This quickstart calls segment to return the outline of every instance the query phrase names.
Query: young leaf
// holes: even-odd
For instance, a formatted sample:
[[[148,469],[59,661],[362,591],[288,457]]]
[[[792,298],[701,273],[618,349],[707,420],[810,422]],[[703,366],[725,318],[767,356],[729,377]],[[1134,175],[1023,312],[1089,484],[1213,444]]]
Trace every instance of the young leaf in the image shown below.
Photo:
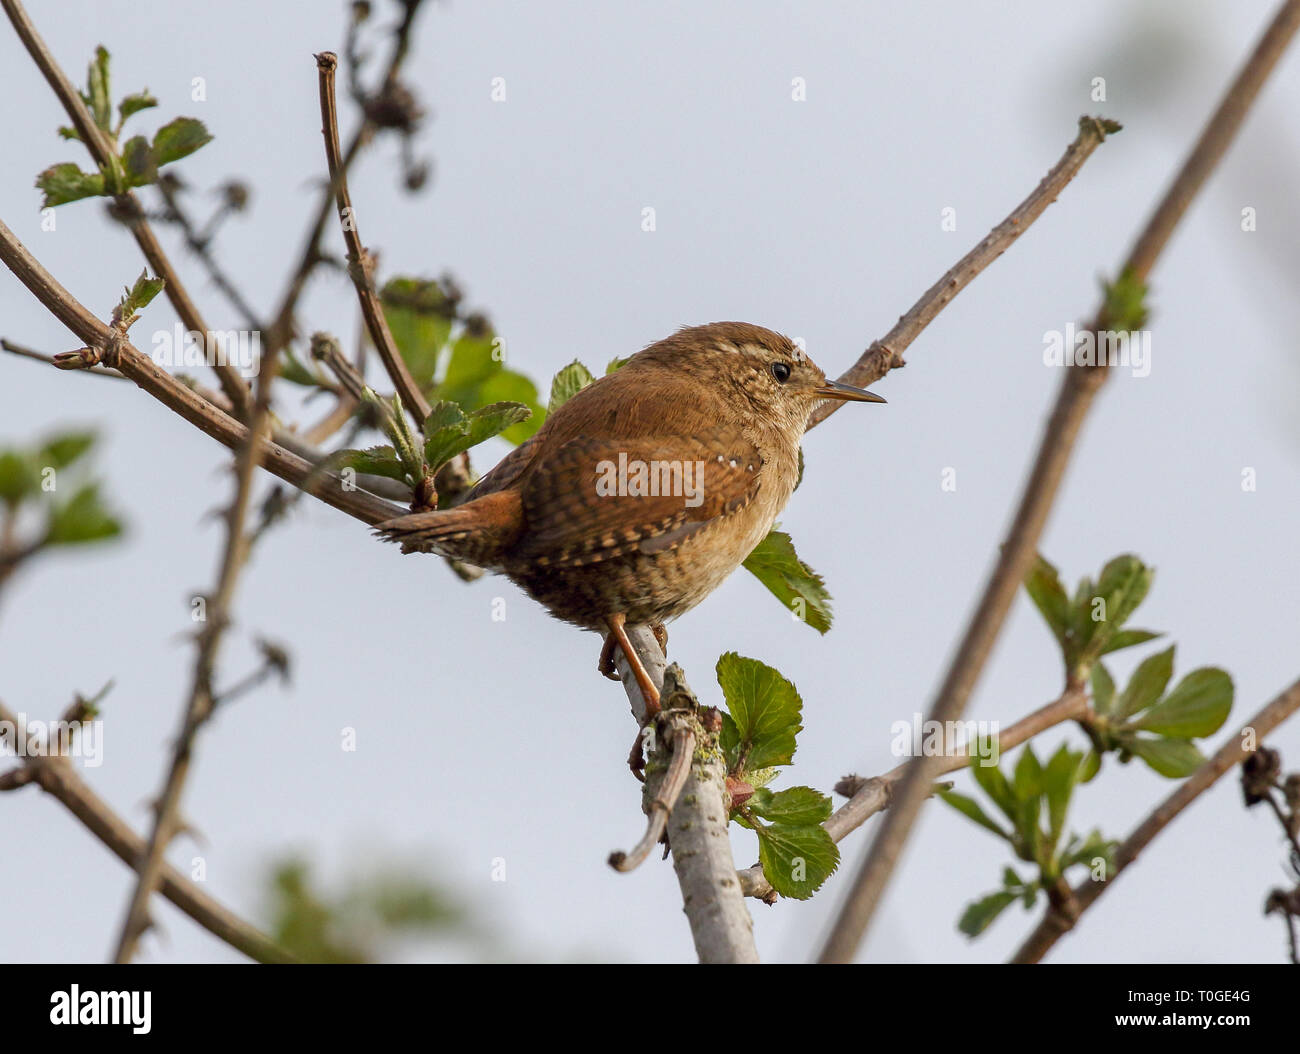
[[[1124,554],[1109,561],[1103,569],[1097,584],[1096,596],[1105,600],[1105,621],[1093,623],[1094,629],[1090,639],[1094,642],[1093,657],[1101,652],[1144,598],[1149,590],[1154,571],[1148,568],[1133,554]]]
[[[800,730],[801,700],[795,687],[775,670],[756,660],[742,657],[731,651],[720,657],[717,664],[717,675],[734,727],[734,733],[729,733],[725,723],[723,733],[724,749],[731,734],[735,736],[734,747],[736,759],[742,763],[740,770],[790,764],[796,745],[796,735]]]
[[[774,793],[766,788],[759,788],[747,804],[747,808],[755,815],[772,822],[794,826],[805,826],[823,823],[832,813],[832,803],[829,797],[810,787],[798,786]]]
[[[1022,802],[1038,798],[1044,791],[1044,775],[1043,770],[1031,746],[1026,744],[1015,767],[1012,788],[1015,797]]]
[[[15,450],[0,450],[0,500],[9,505],[16,505],[25,499],[38,493],[41,481],[36,467],[26,453]]]
[[[594,378],[588,369],[579,361],[575,360],[555,374],[552,383],[546,413],[552,413],[585,387],[593,382]]]
[[[981,764],[979,758],[973,756],[970,766],[975,781],[1012,823],[1016,823],[1018,818],[1018,801],[999,766]]]
[[[1069,600],[1060,580],[1058,570],[1039,554],[1025,581],[1025,588],[1059,643],[1064,647],[1069,623]]]
[[[1125,648],[1137,645],[1161,637],[1163,633],[1137,629],[1123,630],[1113,635],[1102,649],[1100,654],[1104,655]]]
[[[201,121],[188,117],[178,117],[158,130],[153,141],[153,154],[158,167],[177,161],[189,155],[211,141],[213,137],[209,134]]]
[[[469,434],[470,422],[459,406],[452,402],[441,401],[434,404],[424,422],[423,431],[425,439],[424,456],[426,465],[432,473],[472,445]]]
[[[95,441],[95,434],[91,432],[69,432],[57,435],[46,441],[36,454],[36,460],[42,467],[47,466],[59,469],[66,467],[80,458],[92,447]]]
[[[483,407],[472,412],[468,419],[468,435],[470,446],[474,446],[501,433],[513,425],[523,421],[530,417],[532,412],[526,405],[514,402],[498,402]]]
[[[801,900],[809,899],[836,869],[839,859],[838,849],[828,833],[820,825],[798,826],[775,824],[757,828],[760,861],[765,877],[781,896]]]
[[[75,163],[68,162],[54,165],[41,172],[36,178],[36,187],[44,193],[42,208],[55,206],[90,197],[103,195],[105,191],[104,179],[101,173],[88,173],[81,171]]]
[[[1185,739],[1134,736],[1123,740],[1123,746],[1142,759],[1148,766],[1161,775],[1170,778],[1183,778],[1195,771],[1206,760],[1193,743]]]
[[[116,536],[121,533],[121,524],[101,504],[97,484],[88,484],[78,489],[66,503],[55,506],[51,513],[46,533],[46,545],[76,544],[101,540]]]
[[[1110,674],[1100,661],[1093,665],[1090,675],[1090,681],[1092,692],[1094,709],[1100,714],[1106,714],[1110,712],[1115,692],[1115,686]]]
[[[127,119],[139,111],[158,106],[158,101],[145,89],[144,91],[124,97],[118,105],[119,125],[124,124]]]
[[[83,97],[98,127],[105,132],[111,134],[111,114],[112,110],[109,73],[110,57],[108,52],[102,45],[96,48],[95,56],[90,64],[88,72],[88,92]]]
[[[498,402],[509,402],[523,405],[531,411],[531,415],[514,423],[501,433],[502,439],[517,445],[531,437],[541,425],[545,417],[545,410],[540,406],[536,385],[524,375],[508,369],[501,369],[486,380],[479,388],[475,399],[470,405],[476,407]]]
[[[157,180],[157,163],[151,146],[145,136],[136,136],[129,139],[122,149],[122,157],[129,185],[135,187],[151,184]]]
[[[1230,675],[1221,669],[1206,667],[1192,671],[1160,702],[1145,713],[1133,726],[1163,736],[1181,738],[1202,738],[1213,734],[1224,724],[1231,709],[1233,698],[1233,684]]]
[[[424,391],[431,387],[441,358],[448,345],[455,309],[437,282],[405,277],[396,277],[386,282],[381,293],[384,314],[399,350],[418,386]]]
[[[1048,807],[1048,817],[1049,853],[1054,851],[1064,830],[1065,820],[1072,795],[1081,772],[1082,754],[1070,750],[1064,743],[1049,760],[1043,771],[1043,784]]]
[[[1010,835],[997,823],[989,817],[975,799],[955,791],[946,789],[940,789],[935,792],[939,798],[976,823],[993,833],[1006,840],[1010,841]]]
[[[143,270],[130,288],[124,288],[124,293],[118,304],[118,315],[128,326],[134,320],[138,313],[146,307],[161,292],[166,283],[159,277],[149,277],[147,270]]]
[[[360,473],[382,476],[401,481],[406,481],[406,471],[392,446],[383,445],[361,450],[341,450],[334,455],[339,467],[349,467]]]
[[[1146,709],[1156,702],[1164,691],[1172,674],[1175,648],[1172,646],[1162,652],[1147,658],[1137,668],[1125,689],[1116,702],[1113,714],[1121,720]]]
[[[1005,890],[995,892],[968,905],[961,917],[958,924],[959,931],[971,938],[978,936],[1008,907],[1018,899],[1020,893]]]
[[[830,598],[823,579],[798,557],[789,534],[773,528],[742,564],[786,607],[820,633],[826,633],[830,628],[832,617]]]

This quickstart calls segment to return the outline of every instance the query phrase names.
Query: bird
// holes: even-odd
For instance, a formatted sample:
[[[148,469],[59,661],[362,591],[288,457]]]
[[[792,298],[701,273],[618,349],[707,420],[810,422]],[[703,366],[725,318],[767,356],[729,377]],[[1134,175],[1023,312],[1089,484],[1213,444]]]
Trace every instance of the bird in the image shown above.
[[[879,395],[829,379],[794,340],[771,330],[740,321],[685,327],[630,357],[617,369],[582,388],[548,416],[537,432],[484,475],[457,506],[402,515],[376,525],[375,532],[409,552],[433,552],[505,575],[561,621],[606,635],[598,669],[614,679],[613,648],[622,650],[644,698],[647,720],[658,712],[659,693],[626,636],[626,624],[648,624],[665,646],[665,624],[695,607],[717,588],[766,536],[793,493],[800,475],[800,443],[813,408],[824,400],[885,403]]]

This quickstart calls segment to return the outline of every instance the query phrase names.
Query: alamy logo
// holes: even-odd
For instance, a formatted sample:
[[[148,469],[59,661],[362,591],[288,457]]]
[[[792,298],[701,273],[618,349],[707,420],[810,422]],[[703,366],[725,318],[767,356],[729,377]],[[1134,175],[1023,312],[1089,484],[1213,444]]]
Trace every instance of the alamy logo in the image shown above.
[[[50,998],[51,1003],[50,1022],[56,1025],[130,1025],[134,1034],[148,1034],[151,1029],[151,992],[117,991],[81,991],[78,985],[73,984],[70,991],[55,991]]]
[[[252,375],[257,371],[261,356],[261,335],[259,330],[200,331],[184,329],[181,323],[176,323],[171,331],[161,330],[154,332],[152,340],[152,357],[159,366],[170,368],[232,365],[246,375]]]
[[[623,497],[676,496],[685,498],[685,506],[692,508],[699,507],[703,501],[704,461],[652,460],[629,459],[626,452],[619,452],[618,461],[602,460],[596,464],[596,494],[601,497],[618,496]]]
[[[1043,363],[1050,367],[1077,366],[1083,367],[1100,366],[1130,367],[1134,377],[1145,378],[1151,373],[1151,334],[1149,330],[1096,332],[1089,328],[1077,332],[1073,323],[1068,323],[1063,334],[1055,330],[1044,332]]]

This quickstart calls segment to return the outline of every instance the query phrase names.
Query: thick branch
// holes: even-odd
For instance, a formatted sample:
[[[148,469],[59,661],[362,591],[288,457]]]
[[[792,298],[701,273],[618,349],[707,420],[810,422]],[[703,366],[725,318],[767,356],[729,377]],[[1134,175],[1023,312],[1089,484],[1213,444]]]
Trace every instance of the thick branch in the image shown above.
[[[84,781],[67,758],[40,754],[19,748],[23,769],[13,771],[30,773],[32,781],[67,807],[78,820],[122,861],[132,868],[144,851],[145,843]],[[210,933],[256,961],[266,963],[291,963],[295,959],[253,926],[236,916],[169,865],[163,865],[159,888],[163,896]],[[27,734],[15,714],[0,703],[0,722],[12,723],[19,738]]]
[[[1144,848],[1171,822],[1226,773],[1244,760],[1263,743],[1266,736],[1300,708],[1300,680],[1298,680],[1256,714],[1208,760],[1164,799],[1117,849],[1114,872],[1103,882],[1085,881],[1071,891],[1066,912],[1053,907],[1018,950],[1012,961],[1016,963],[1037,963],[1063,935],[1077,924],[1078,917],[1112,886],[1117,875],[1135,861]]]
[[[112,363],[104,353],[110,342],[109,327],[85,308],[35,260],[7,226],[0,221],[0,259],[57,318],[111,368],[116,369],[176,413],[233,451],[241,448],[246,441],[249,429],[168,374],[132,345],[124,341],[116,347]],[[259,459],[262,467],[295,486],[370,525],[404,514],[408,510],[352,486],[336,473],[325,471],[279,444],[263,442]]]
[[[685,909],[700,962],[753,963],[759,962],[752,931],[752,924],[736,874],[729,836],[725,762],[718,750],[695,750],[687,781],[668,819],[668,837]],[[626,633],[650,677],[661,690],[661,705],[666,712],[694,699],[675,666],[665,673],[665,657],[649,626],[629,624]],[[644,702],[635,678],[620,649],[615,649],[615,661],[638,725],[645,721]]]
[[[1103,367],[1068,368],[1009,534],[928,717],[944,726],[960,717],[1032,560],[1083,420],[1107,373]],[[1136,242],[1121,271],[1143,284],[1188,206],[1230,144],[1250,106],[1300,24],[1300,0],[1287,0],[1234,82]],[[937,772],[936,759],[922,757],[910,762],[893,804],[875,836],[821,953],[822,962],[845,962],[851,960],[874,913]],[[1094,329],[1106,329],[1106,304],[1097,310]]]

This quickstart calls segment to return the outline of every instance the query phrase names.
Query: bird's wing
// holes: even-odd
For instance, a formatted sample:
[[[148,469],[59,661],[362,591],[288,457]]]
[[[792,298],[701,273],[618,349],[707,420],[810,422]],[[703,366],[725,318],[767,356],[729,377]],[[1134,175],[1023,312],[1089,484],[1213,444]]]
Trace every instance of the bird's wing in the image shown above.
[[[609,439],[576,438],[533,467],[523,488],[523,511],[527,529],[515,554],[541,566],[570,567],[593,563],[632,552],[653,553],[675,548],[688,538],[751,503],[760,486],[763,461],[756,448],[733,427],[723,426],[695,437],[648,437]]]

